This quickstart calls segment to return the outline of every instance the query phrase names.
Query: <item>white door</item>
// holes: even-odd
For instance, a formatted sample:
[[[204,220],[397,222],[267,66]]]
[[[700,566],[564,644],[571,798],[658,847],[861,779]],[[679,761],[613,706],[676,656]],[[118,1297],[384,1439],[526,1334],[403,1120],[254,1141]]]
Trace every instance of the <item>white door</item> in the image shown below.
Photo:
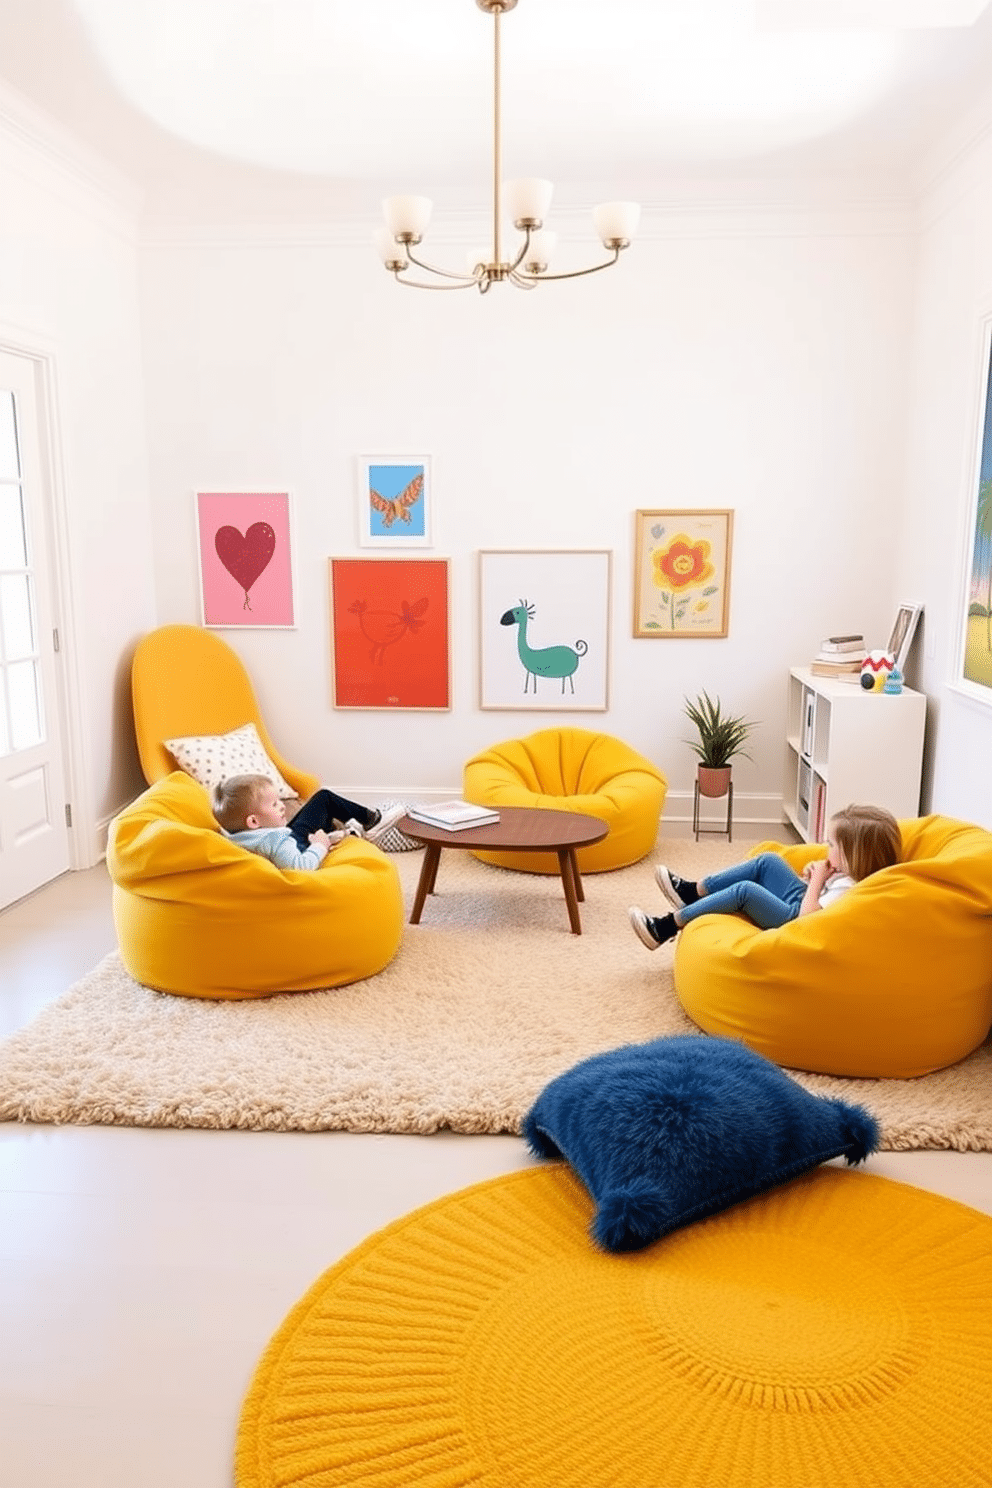
[[[0,352],[0,909],[69,869],[69,845],[57,681],[47,515],[35,379],[35,364],[27,357]]]

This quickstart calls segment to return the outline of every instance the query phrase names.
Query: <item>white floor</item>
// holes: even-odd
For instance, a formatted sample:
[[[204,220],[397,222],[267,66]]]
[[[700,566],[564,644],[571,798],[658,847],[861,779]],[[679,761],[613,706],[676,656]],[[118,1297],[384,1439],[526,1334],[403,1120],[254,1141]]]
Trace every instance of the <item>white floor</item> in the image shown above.
[[[454,1136],[412,1137],[10,1126],[0,1124],[0,1488],[229,1488],[239,1407],[261,1350],[290,1307],[324,1269],[375,1229],[437,1196],[529,1164],[521,1142],[515,1137]],[[0,1035],[18,1029],[115,945],[107,875],[102,867],[63,878],[0,916]],[[869,1164],[875,1171],[992,1212],[992,1154],[922,1153],[881,1154]]]

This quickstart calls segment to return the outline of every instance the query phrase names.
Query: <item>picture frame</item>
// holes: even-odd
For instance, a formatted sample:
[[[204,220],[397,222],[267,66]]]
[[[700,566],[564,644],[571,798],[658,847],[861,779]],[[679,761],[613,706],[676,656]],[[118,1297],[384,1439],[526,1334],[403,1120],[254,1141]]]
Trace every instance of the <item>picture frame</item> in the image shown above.
[[[976,423],[977,427],[969,509],[966,522],[960,607],[960,624],[955,689],[976,701],[992,708],[992,315],[991,311],[981,322],[981,366]]]
[[[680,639],[725,638],[729,633],[730,585],[734,511],[729,509],[639,509],[635,514],[635,536],[633,637],[638,638]]]
[[[894,658],[894,663],[905,675],[905,664],[923,608],[921,604],[906,603],[899,605],[886,648],[887,652]]]
[[[289,491],[196,491],[195,498],[199,587],[202,624],[208,628],[296,628],[291,499]]]
[[[479,635],[479,705],[482,710],[575,712],[607,710],[609,703],[612,554],[609,550],[486,550],[478,553]]]
[[[357,458],[358,476],[358,541],[360,546],[396,549],[432,546],[433,508],[434,499],[430,458],[425,455],[362,455]]]
[[[444,711],[450,709],[449,566],[448,558],[340,558],[329,559],[330,609],[333,706],[337,709],[374,709],[418,711]]]

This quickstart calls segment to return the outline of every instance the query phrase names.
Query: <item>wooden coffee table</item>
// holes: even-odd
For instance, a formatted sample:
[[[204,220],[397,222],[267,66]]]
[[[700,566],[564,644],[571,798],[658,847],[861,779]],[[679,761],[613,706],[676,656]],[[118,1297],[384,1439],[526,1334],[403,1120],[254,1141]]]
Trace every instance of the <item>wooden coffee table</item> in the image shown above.
[[[410,919],[410,924],[418,924],[428,894],[433,894],[442,848],[531,852],[556,852],[572,933],[582,934],[578,903],[585,898],[575,855],[575,849],[601,841],[609,832],[608,823],[589,815],[551,809],[501,806],[499,823],[454,831],[433,827],[405,816],[395,824],[404,835],[427,844]]]

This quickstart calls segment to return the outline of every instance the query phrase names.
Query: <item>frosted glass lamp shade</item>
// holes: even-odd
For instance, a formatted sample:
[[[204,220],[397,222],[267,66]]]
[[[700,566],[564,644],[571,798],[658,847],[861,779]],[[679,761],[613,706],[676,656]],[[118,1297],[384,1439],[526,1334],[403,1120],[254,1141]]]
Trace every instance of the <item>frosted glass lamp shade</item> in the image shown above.
[[[403,245],[397,243],[394,236],[387,227],[381,227],[373,234],[373,241],[377,252],[383,263],[388,269],[399,263],[407,264],[406,254]]]
[[[640,213],[640,205],[632,202],[609,202],[594,207],[593,216],[596,229],[605,247],[627,246],[636,232],[639,223]]]
[[[557,241],[557,235],[554,231],[543,230],[532,233],[528,249],[523,266],[526,272],[534,274],[544,272],[547,268],[554,253]]]
[[[503,198],[510,217],[516,226],[528,226],[540,227],[548,214],[554,189],[552,181],[536,178],[524,178],[503,183]]]
[[[432,209],[432,199],[419,196],[397,196],[383,200],[383,209],[387,227],[394,238],[399,237],[416,243],[420,241],[428,226]]]

